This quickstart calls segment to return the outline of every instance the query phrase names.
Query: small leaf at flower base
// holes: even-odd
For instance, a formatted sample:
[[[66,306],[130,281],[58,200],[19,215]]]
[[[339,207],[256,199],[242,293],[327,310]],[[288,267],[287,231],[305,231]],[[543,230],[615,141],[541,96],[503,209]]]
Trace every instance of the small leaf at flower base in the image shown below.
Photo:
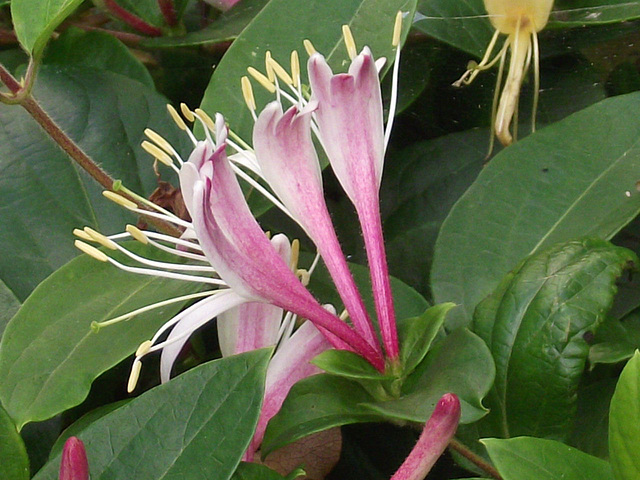
[[[231,477],[251,439],[260,411],[267,365],[271,355],[271,349],[263,349],[206,363],[194,368],[164,384],[150,390],[120,408],[96,421],[78,435],[86,447],[92,480],[124,479],[167,480],[199,479],[226,480]],[[56,480],[61,457],[55,455],[33,480]]]
[[[485,341],[492,352],[496,365],[496,381],[486,403],[491,410],[480,427],[480,435],[508,437],[526,435],[564,439],[569,435],[576,409],[576,395],[589,350],[585,335],[597,329],[611,305],[616,291],[615,282],[624,269],[638,263],[638,259],[633,252],[596,238],[589,238],[556,245],[529,257],[505,278],[496,291],[478,306],[474,320],[474,329]]]
[[[464,328],[454,332],[438,343],[429,352],[424,360],[406,380],[402,389],[402,395],[399,399],[366,404],[372,409],[387,419],[425,423],[430,416],[437,403],[445,393],[455,393],[459,398],[462,409],[460,423],[472,423],[486,415],[487,410],[481,403],[489,391],[493,383],[495,369],[490,352],[484,342],[476,335]]]
[[[83,0],[11,0],[11,14],[15,31],[19,41],[26,51],[35,57],[39,56],[51,34],[57,26],[81,4]]]
[[[510,439],[485,439],[481,441],[486,447],[493,462],[504,480],[614,480],[610,465],[604,460],[591,456],[557,441],[531,437],[519,437]]]
[[[444,323],[445,318],[448,311],[456,305],[452,303],[445,303],[428,308],[421,316],[408,319],[398,322],[398,332],[401,348],[401,357],[403,369],[403,376],[409,375],[425,357],[429,350],[433,341]]]
[[[450,314],[448,319],[465,324],[471,320],[476,305],[498,285],[503,277],[527,255],[538,252],[559,242],[567,241],[586,235],[610,239],[640,212],[640,194],[635,185],[640,158],[640,146],[637,141],[640,134],[640,92],[607,99],[540,130],[498,153],[483,170],[473,184],[454,206],[442,226],[436,243],[431,279],[435,302],[452,301],[462,306]]]
[[[361,356],[352,352],[341,350],[335,350],[331,349],[323,352],[316,357],[311,362],[326,372],[330,374],[352,379],[383,380],[388,380],[391,378],[381,373]]]
[[[45,280],[26,301],[7,327],[0,346],[0,399],[20,429],[27,422],[47,419],[80,403],[88,394],[92,381],[105,371],[132,354],[141,342],[150,338],[161,325],[178,311],[182,303],[173,304],[142,314],[131,320],[102,328],[97,332],[92,331],[91,323],[109,319],[155,302],[194,292],[200,288],[200,284],[128,273],[84,255],[73,260]],[[165,253],[151,254],[148,247],[131,243],[131,251],[165,261],[173,259]]]
[[[268,455],[273,451],[310,434],[322,431],[334,427],[353,423],[366,422],[381,420],[381,416],[362,404],[374,400],[357,382],[341,377],[325,374],[319,374],[307,378],[295,384],[289,393],[279,412],[269,422],[262,445],[262,455]]]
[[[29,459],[23,442],[13,422],[4,409],[0,405],[0,477],[4,480],[27,480],[30,478],[29,471]]]
[[[617,480],[637,480],[640,476],[640,451],[638,447],[640,443],[640,352],[636,351],[635,355],[629,361],[621,374],[614,394],[611,403],[609,421],[609,450],[611,466]]]

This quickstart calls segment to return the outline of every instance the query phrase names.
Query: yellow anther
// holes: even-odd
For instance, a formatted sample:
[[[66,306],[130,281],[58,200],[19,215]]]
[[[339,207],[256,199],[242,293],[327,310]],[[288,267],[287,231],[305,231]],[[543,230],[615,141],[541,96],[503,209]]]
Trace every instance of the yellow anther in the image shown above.
[[[348,25],[343,25],[342,29],[343,35],[344,40],[347,51],[350,58],[352,61],[357,55],[357,50],[354,38],[350,29]]]
[[[306,39],[304,40],[303,41],[303,45],[308,55],[311,56],[316,53],[316,50],[311,41],[307,39]]]
[[[176,110],[172,105],[168,104],[167,105],[167,109],[172,118],[179,128],[183,130],[187,130],[187,126]]]
[[[84,227],[84,231],[91,239],[91,240],[96,242],[107,248],[113,250],[117,250],[117,245],[111,240],[99,232],[89,227]]]
[[[275,74],[271,65],[272,56],[270,51],[265,52],[265,63],[266,75],[270,82],[274,83],[275,81]]]
[[[349,318],[349,314],[346,309],[342,311],[339,317],[341,320],[345,321]]]
[[[298,52],[294,49],[291,53],[291,61],[290,59],[291,67],[291,72],[294,88],[298,88],[299,84],[300,72],[300,65]]]
[[[130,393],[134,390],[137,384],[140,375],[142,364],[140,361],[136,360],[133,365],[131,371],[127,386],[127,392]]]
[[[300,280],[300,281],[305,287],[309,285],[311,274],[305,269],[298,269],[296,272],[296,277],[297,275]]]
[[[141,146],[144,150],[155,158],[162,163],[168,166],[173,165],[173,161],[171,157],[163,150],[155,144],[145,140],[141,144]]]
[[[242,76],[241,81],[242,91],[243,97],[248,108],[252,111],[256,111],[256,105],[254,96],[251,84],[249,78],[246,76]]]
[[[299,257],[300,243],[298,239],[294,239],[291,243],[291,250],[290,267],[292,271],[296,272],[299,259]]]
[[[181,111],[183,115],[189,122],[193,122],[195,121],[195,117],[193,113],[188,107],[185,103],[181,103],[180,106]]]
[[[104,262],[108,262],[108,256],[96,248],[86,243],[79,240],[76,240],[74,243],[75,247],[97,260]]]
[[[398,11],[395,20],[392,44],[393,47],[397,47],[399,45],[402,28],[402,18],[403,16],[401,11]]]
[[[142,356],[149,352],[150,348],[153,346],[153,342],[151,340],[147,340],[141,343],[136,351],[135,356],[138,357]]]
[[[159,134],[148,128],[144,130],[145,135],[168,154],[172,154],[173,149],[170,143]]]
[[[128,224],[125,229],[133,238],[143,244],[148,244],[148,239],[146,235],[139,229],[133,225],[129,224]]]
[[[133,209],[137,208],[137,204],[126,198],[114,192],[108,191],[103,191],[102,193],[104,197],[128,209]]]
[[[86,241],[93,241],[92,237],[89,236],[84,230],[78,229],[77,228],[73,230],[73,234],[79,238]]]
[[[254,68],[249,66],[246,71],[259,83],[267,90],[271,93],[275,93],[276,89],[274,84],[263,74]]]
[[[293,80],[286,70],[275,60],[271,58],[270,61],[271,66],[276,75],[284,82],[289,85],[293,85]]]
[[[204,122],[208,129],[214,132],[216,131],[215,123],[211,117],[203,110],[199,108],[195,108],[195,112],[203,122]]]

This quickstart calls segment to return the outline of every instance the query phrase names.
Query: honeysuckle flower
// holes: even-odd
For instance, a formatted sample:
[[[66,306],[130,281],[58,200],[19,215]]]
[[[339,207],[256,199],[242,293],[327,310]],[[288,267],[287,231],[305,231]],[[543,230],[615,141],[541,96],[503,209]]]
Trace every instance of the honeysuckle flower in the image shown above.
[[[61,462],[59,473],[59,480],[89,480],[89,469],[87,457],[83,442],[76,437],[72,436],[67,439],[63,447]]]
[[[454,85],[458,86],[471,83],[478,73],[491,67],[499,62],[499,70],[492,115],[492,130],[503,145],[508,146],[514,141],[510,126],[516,112],[523,79],[533,60],[534,78],[534,99],[532,113],[532,130],[535,131],[535,116],[537,108],[539,85],[539,48],[537,34],[546,26],[553,4],[553,0],[483,0],[492,25],[496,30],[484,56],[479,64],[471,62],[468,70]],[[507,39],[498,54],[491,60],[491,55],[501,34],[507,35]],[[510,52],[508,72],[500,94],[507,52]]]
[[[446,448],[456,431],[460,419],[461,407],[457,395],[447,393],[439,400],[431,416],[425,425],[416,445],[400,467],[390,480],[423,480]]]

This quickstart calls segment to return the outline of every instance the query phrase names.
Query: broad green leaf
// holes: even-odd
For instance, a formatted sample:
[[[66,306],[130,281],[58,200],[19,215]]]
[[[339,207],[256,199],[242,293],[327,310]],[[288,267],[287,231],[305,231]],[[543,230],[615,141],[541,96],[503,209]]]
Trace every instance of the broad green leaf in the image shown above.
[[[9,321],[19,309],[21,304],[11,290],[0,279],[0,339]]]
[[[356,380],[360,379],[375,380],[381,380],[390,379],[382,374],[361,356],[355,353],[347,351],[331,349],[323,352],[313,359],[312,363],[328,373]]]
[[[400,10],[410,12],[404,23],[403,35],[407,35],[416,0],[346,0],[338,2],[315,0],[301,2],[297,0],[272,0],[260,12],[231,46],[215,70],[200,107],[209,112],[220,112],[230,121],[230,128],[247,141],[251,141],[251,132],[254,122],[243,99],[240,86],[241,77],[247,75],[247,67],[252,66],[263,72],[266,50],[289,71],[290,52],[295,49],[301,54],[301,64],[305,66],[306,62],[302,41],[306,39],[311,40],[318,51],[324,54],[332,67],[337,71],[346,71],[348,56],[343,43],[341,25],[346,24],[350,26],[359,49],[365,45],[369,45],[376,58],[384,56],[392,60],[393,50],[391,43],[396,13]],[[256,84],[254,88],[259,110],[274,97]],[[306,69],[303,67],[303,83],[306,83]]]
[[[7,254],[0,256],[2,279],[20,301],[24,300],[38,283],[77,254],[71,235],[73,229],[87,225],[107,233],[121,231],[125,222],[135,222],[135,217],[102,197],[100,188],[74,164],[21,107],[0,104],[0,224],[5,225],[0,231],[0,241]],[[185,157],[190,148],[188,138],[176,128],[166,111],[166,99],[135,81],[114,73],[84,68],[63,68],[45,65],[40,69],[35,87],[34,96],[49,115],[78,145],[115,178],[122,180],[125,186],[147,197],[158,185],[152,166],[153,160],[140,146],[146,127],[159,131]],[[176,179],[163,168],[163,180]]]
[[[55,64],[65,66],[76,66],[93,68],[113,72],[135,80],[152,89],[154,88],[153,79],[146,68],[131,52],[123,43],[111,35],[95,31],[86,32],[76,28],[68,28],[58,38],[49,45],[44,60],[45,64]]]
[[[30,478],[29,471],[29,459],[23,442],[13,422],[4,409],[0,405],[0,477],[4,480],[27,480]]]
[[[581,0],[577,2],[570,0],[560,0],[556,2],[556,12],[552,13],[549,25],[550,28],[559,27],[582,27],[588,25],[595,25],[622,22],[640,18],[640,5],[638,2],[626,0]]]
[[[494,367],[489,350],[479,337],[466,329],[461,329],[454,332],[438,343],[430,350],[425,359],[407,379],[402,390],[400,399],[367,404],[371,409],[386,418],[423,423],[428,419],[440,398],[446,393],[455,393],[460,399],[462,410],[460,422],[465,424],[477,421],[487,413],[487,409],[482,405],[482,401],[490,389],[494,379]]]
[[[81,4],[83,0],[11,0],[11,12],[14,28],[19,41],[23,48],[34,57],[38,57],[55,28]]]
[[[599,363],[609,364],[622,362],[632,357],[636,349],[640,348],[640,311],[636,311],[619,320],[611,318],[606,320],[596,334],[595,339],[589,350],[589,361],[592,368]]]
[[[242,0],[229,10],[220,15],[213,23],[200,30],[190,32],[182,36],[168,37],[160,37],[144,41],[143,44],[148,47],[167,47],[190,46],[218,43],[235,39],[269,1],[270,0]]]
[[[486,447],[493,462],[504,480],[614,480],[609,464],[605,461],[589,455],[556,441],[530,437],[520,437],[506,440],[500,439],[486,439],[481,441]]]
[[[86,446],[92,480],[138,478],[148,480],[173,480],[192,479],[225,480],[231,477],[251,439],[259,415],[264,388],[264,380],[271,350],[259,350],[210,362],[199,366],[158,387],[151,389],[126,405],[103,417],[85,429],[79,436]],[[33,480],[56,480],[61,457],[56,456],[35,476]]]
[[[586,239],[560,244],[526,258],[515,270],[508,274],[492,295],[479,304],[474,319],[474,329],[485,341],[491,350],[496,366],[495,385],[486,402],[492,411],[483,421],[493,425],[487,432],[507,438],[519,435],[527,435],[564,439],[570,432],[576,408],[576,393],[589,350],[585,335],[596,330],[612,303],[616,290],[615,282],[625,268],[639,261],[633,252],[598,239]]]
[[[640,166],[640,117],[636,114],[640,107],[640,93],[608,99],[573,115],[520,141],[496,155],[449,214],[442,227],[436,243],[431,278],[435,302],[453,301],[463,306],[449,315],[455,324],[468,323],[477,303],[495,288],[503,276],[525,256],[539,251],[555,243],[586,235],[610,238],[640,212],[640,195],[635,186],[635,174]]]
[[[305,436],[334,427],[348,424],[381,420],[380,416],[362,404],[374,399],[357,383],[342,377],[324,374],[309,377],[295,384],[290,391],[278,414],[269,422],[261,448],[263,456]]]
[[[20,429],[27,422],[47,419],[82,402],[88,393],[93,380],[102,373],[132,354],[141,342],[150,338],[161,325],[178,311],[182,303],[174,304],[142,314],[129,321],[102,328],[97,332],[92,331],[90,323],[109,319],[155,302],[193,292],[199,288],[198,284],[131,274],[84,255],[73,260],[45,280],[25,302],[20,310],[8,325],[0,345],[0,399]],[[141,254],[150,253],[147,247],[132,245],[131,249]],[[155,258],[169,260],[167,254],[150,254]]]
[[[398,332],[401,349],[401,357],[404,375],[408,375],[419,365],[427,354],[433,341],[438,333],[441,329],[448,311],[456,305],[451,303],[446,303],[429,307],[422,315],[398,323]]]
[[[254,463],[241,462],[230,480],[285,480],[285,478],[278,473],[263,465]]]
[[[635,355],[626,365],[621,375],[611,402],[609,422],[609,449],[611,466],[617,480],[634,480],[640,477],[640,452],[638,448],[640,441],[640,352],[636,351]]]

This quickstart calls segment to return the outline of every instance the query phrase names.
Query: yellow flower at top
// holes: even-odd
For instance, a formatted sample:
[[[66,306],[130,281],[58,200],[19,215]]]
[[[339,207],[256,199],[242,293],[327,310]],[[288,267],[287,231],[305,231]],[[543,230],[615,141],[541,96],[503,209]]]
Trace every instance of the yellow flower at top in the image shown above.
[[[535,115],[537,107],[539,84],[539,50],[537,34],[546,26],[553,4],[553,0],[483,0],[490,20],[496,31],[480,64],[471,61],[466,72],[454,85],[458,86],[471,83],[478,73],[491,67],[499,62],[499,71],[493,108],[492,129],[499,141],[506,146],[511,144],[515,135],[511,133],[511,122],[517,114],[518,102],[523,79],[533,62],[534,73],[534,99],[532,124],[535,131]],[[507,39],[498,54],[491,60],[491,55],[501,33],[507,35]],[[510,55],[507,75],[503,85],[503,75],[508,52]]]

